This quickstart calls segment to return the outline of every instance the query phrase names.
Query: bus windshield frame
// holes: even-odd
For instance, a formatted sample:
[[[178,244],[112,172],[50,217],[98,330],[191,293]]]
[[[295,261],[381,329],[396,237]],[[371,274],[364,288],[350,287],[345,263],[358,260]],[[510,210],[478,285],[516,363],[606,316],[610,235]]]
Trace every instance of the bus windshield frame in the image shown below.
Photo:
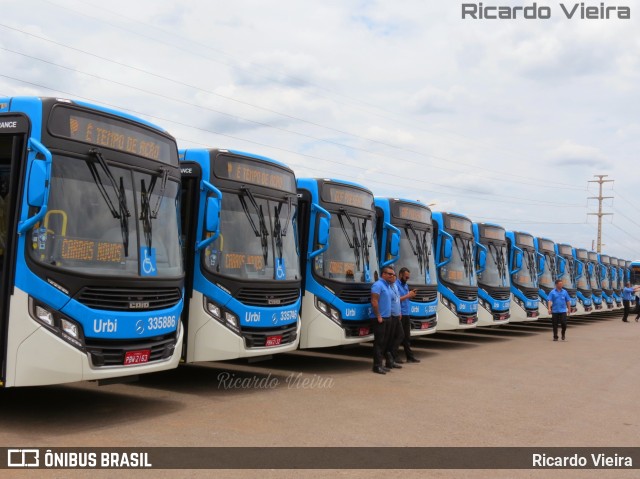
[[[448,230],[447,232],[453,236],[452,254],[450,260],[439,268],[439,279],[445,283],[465,287],[477,287],[477,277],[473,253],[474,249],[474,240],[473,236],[462,234],[454,230]],[[442,257],[443,252],[439,253]]]
[[[220,215],[220,236],[205,248],[201,257],[201,264],[205,271],[214,275],[242,281],[264,282],[301,279],[298,245],[297,213],[298,207],[296,195],[280,190],[273,190],[266,194],[264,188],[256,189],[254,194],[252,186],[243,186],[239,188],[223,188]]]
[[[179,236],[180,226],[179,196],[180,184],[175,178],[169,177],[168,170],[162,167],[157,170],[143,169],[91,155],[84,156],[53,150],[48,210],[42,222],[38,223],[28,232],[31,244],[26,253],[29,260],[46,268],[86,275],[109,277],[151,277],[155,279],[181,277],[183,269]]]

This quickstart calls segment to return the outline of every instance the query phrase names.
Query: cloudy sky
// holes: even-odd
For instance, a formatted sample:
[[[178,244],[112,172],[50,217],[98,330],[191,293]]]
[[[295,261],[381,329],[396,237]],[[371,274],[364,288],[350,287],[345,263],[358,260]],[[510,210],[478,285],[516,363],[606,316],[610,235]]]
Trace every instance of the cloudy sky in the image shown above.
[[[460,212],[475,221],[488,221],[589,249],[596,236],[596,218],[586,214],[597,211],[597,185],[587,183],[598,173],[616,181],[605,185],[605,212],[615,213],[603,219],[603,252],[630,259],[640,259],[640,217],[636,214],[640,188],[640,1],[622,0],[611,3],[631,7],[631,20],[566,18],[558,2],[536,1],[551,8],[550,20],[462,20],[460,0],[349,1],[198,1],[0,0],[2,15],[0,22],[0,96],[31,95],[75,98],[124,109],[164,127],[176,137],[180,147],[234,148],[272,157],[290,165],[298,176],[333,177],[359,182],[377,194],[418,199],[438,210]],[[485,0],[484,5],[529,5],[533,3],[504,0],[496,4]],[[600,2],[585,0],[585,4],[599,6]]]

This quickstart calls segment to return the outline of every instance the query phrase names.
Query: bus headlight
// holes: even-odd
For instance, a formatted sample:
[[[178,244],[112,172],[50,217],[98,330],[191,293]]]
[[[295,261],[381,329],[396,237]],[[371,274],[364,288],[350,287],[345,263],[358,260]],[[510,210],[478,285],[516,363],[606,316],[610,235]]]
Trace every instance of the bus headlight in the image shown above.
[[[240,333],[240,326],[238,316],[222,307],[205,296],[204,303],[205,311],[212,317],[227,328],[238,334]]]
[[[328,305],[325,301],[321,300],[316,297],[315,302],[316,308],[321,312],[327,317],[336,323],[341,325],[341,315],[339,310]]]
[[[84,351],[84,339],[82,326],[58,311],[50,308],[32,297],[29,297],[29,311],[32,318],[47,328],[51,332],[73,346]]]
[[[217,319],[221,319],[220,307],[215,304],[211,302],[207,301],[206,306],[207,310],[211,315]]]
[[[40,306],[35,306],[35,317],[42,322],[52,327],[54,326],[54,320],[52,312]]]
[[[227,311],[225,313],[225,319],[228,327],[237,331],[239,330],[238,320],[237,316]]]
[[[327,304],[323,301],[316,298],[316,308],[324,314],[329,317],[330,317],[329,308]]]
[[[77,339],[79,335],[78,326],[74,323],[70,321],[65,319],[61,319],[61,327],[63,332],[71,336],[72,337]]]

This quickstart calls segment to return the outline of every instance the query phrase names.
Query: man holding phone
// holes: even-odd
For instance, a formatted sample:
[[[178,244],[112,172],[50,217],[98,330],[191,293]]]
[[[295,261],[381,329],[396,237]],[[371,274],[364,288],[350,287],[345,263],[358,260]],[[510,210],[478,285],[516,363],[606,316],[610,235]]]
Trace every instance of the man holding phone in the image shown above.
[[[400,296],[401,308],[401,313],[402,337],[398,336],[399,341],[395,345],[394,352],[396,352],[400,344],[403,344],[407,362],[417,363],[421,361],[416,358],[411,349],[410,344],[411,321],[410,320],[410,300],[416,296],[416,290],[409,290],[408,282],[410,278],[410,270],[403,266],[399,271],[396,285]]]

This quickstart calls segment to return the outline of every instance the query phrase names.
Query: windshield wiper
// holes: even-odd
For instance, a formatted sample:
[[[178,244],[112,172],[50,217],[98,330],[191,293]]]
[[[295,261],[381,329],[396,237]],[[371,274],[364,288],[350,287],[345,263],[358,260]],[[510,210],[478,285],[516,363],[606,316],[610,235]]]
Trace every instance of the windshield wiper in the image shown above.
[[[287,235],[288,227],[291,218],[292,202],[292,195],[287,195],[288,205],[288,211],[287,218],[283,229],[280,220],[280,215],[282,207],[284,204],[284,202],[279,202],[278,206],[274,206],[274,224],[273,235],[275,240],[275,244],[278,252],[278,259],[281,260],[283,255],[283,243],[282,238]]]
[[[123,243],[124,253],[125,257],[128,257],[129,239],[129,230],[128,219],[130,215],[127,204],[125,188],[124,187],[123,177],[121,175],[119,187],[109,167],[101,153],[95,149],[90,149],[89,154],[95,157],[112,186],[118,203],[118,210],[114,205],[100,177],[95,163],[87,160],[86,163],[90,171],[96,185],[114,218],[120,220],[120,225]]]
[[[262,205],[258,205],[250,189],[243,185],[240,189],[241,193],[239,199],[246,216],[256,237],[260,237],[265,267],[267,265],[268,255],[268,238],[269,234],[266,225]],[[259,229],[255,224],[248,209],[244,195],[246,195],[258,214],[259,224]]]
[[[356,261],[356,270],[360,272],[360,243],[358,237],[356,228],[354,223],[347,211],[343,208],[340,208],[338,218],[340,225],[348,244],[350,248],[354,250],[355,257]],[[345,216],[352,227],[353,237],[350,237],[345,228],[342,218],[343,214]]]
[[[370,217],[368,217],[363,219],[361,232],[362,234],[362,245],[363,263],[363,267],[365,271],[365,274],[368,274],[369,269],[370,265],[369,266],[370,260],[369,249],[371,248],[371,244],[373,237],[369,240],[367,233],[367,223]]]
[[[458,236],[455,236],[454,241],[457,250],[463,262],[464,271],[465,275],[471,279],[473,274],[473,255],[471,249],[471,241],[462,239]],[[459,245],[458,240],[462,243],[462,251]]]
[[[164,196],[169,170],[164,167],[160,167],[161,185],[157,200],[153,210],[151,210],[151,196],[157,183],[158,176],[153,176],[149,184],[148,190],[145,186],[145,180],[141,178],[141,213],[139,218],[142,222],[145,239],[148,248],[152,248],[152,219],[156,219]]]
[[[411,223],[407,223],[405,227],[405,232],[409,244],[413,253],[418,260],[419,272],[421,275],[423,271],[423,257],[422,246],[419,238],[416,231]],[[416,243],[415,246],[409,233],[409,229],[414,234]]]
[[[488,249],[497,268],[498,273],[502,281],[502,285],[505,286],[506,278],[507,277],[506,264],[504,253],[504,249],[502,246],[498,247],[493,242],[489,242],[487,250]]]

